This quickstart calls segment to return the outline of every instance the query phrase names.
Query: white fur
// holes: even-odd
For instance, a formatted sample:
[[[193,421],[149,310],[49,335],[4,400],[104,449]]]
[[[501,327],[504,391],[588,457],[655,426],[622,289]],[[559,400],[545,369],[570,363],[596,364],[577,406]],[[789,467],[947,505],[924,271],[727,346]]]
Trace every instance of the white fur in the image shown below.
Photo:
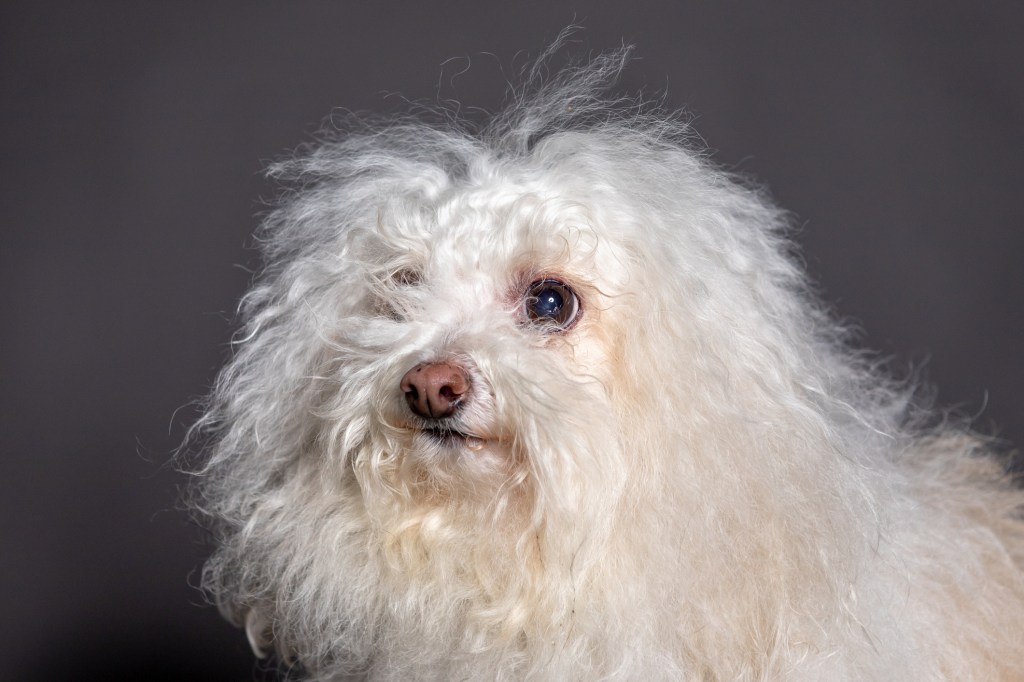
[[[1007,484],[981,441],[953,427],[931,426],[911,397],[854,352],[808,290],[784,237],[785,219],[764,197],[714,168],[693,150],[686,127],[672,118],[598,97],[627,58],[622,50],[556,75],[479,131],[452,121],[430,124],[407,120],[363,124],[272,170],[294,186],[261,232],[268,267],[242,304],[245,324],[196,432],[205,436],[196,504],[214,526],[219,546],[205,571],[205,584],[230,619],[246,626],[256,651],[275,649],[319,681],[362,673],[375,680],[1024,680],[1024,495]],[[447,450],[414,429],[398,382],[418,362],[446,359],[465,365],[474,387],[459,427],[485,441],[479,449]],[[553,275],[572,285],[584,305],[580,322],[563,334],[524,324],[521,303],[529,282]]]

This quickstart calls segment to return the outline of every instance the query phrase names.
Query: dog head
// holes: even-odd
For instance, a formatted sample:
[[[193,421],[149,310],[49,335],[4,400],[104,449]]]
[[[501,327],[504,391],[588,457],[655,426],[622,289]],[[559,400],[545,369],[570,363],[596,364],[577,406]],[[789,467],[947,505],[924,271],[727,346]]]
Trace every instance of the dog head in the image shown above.
[[[685,587],[737,561],[738,536],[710,536],[706,528],[740,528],[739,515],[764,515],[827,488],[826,473],[807,452],[828,452],[821,411],[807,407],[848,378],[826,340],[814,335],[818,312],[801,298],[802,278],[787,256],[778,211],[691,152],[686,127],[665,116],[639,114],[600,101],[594,93],[623,64],[621,52],[559,76],[479,133],[404,121],[341,136],[273,170],[297,187],[267,219],[262,235],[268,267],[243,303],[244,325],[199,428],[211,436],[198,500],[218,528],[220,548],[207,567],[206,582],[232,620],[246,623],[257,651],[271,644],[319,669],[356,669],[380,655],[411,658],[474,650],[514,658],[528,646],[555,646],[553,634]],[[792,515],[780,528],[809,537],[825,526]],[[627,590],[621,578],[660,561],[666,565]],[[707,593],[711,605],[743,589],[718,578],[722,593]],[[781,532],[751,539],[752,545],[784,541]],[[617,647],[639,634],[622,631]],[[687,542],[700,550],[679,556]]]

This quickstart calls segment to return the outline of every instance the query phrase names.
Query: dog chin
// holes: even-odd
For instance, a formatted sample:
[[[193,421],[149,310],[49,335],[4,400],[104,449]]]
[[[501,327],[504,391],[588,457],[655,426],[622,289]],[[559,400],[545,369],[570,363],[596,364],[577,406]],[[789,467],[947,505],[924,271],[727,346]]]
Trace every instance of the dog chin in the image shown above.
[[[458,489],[468,490],[483,486],[476,493],[488,489],[493,494],[493,487],[485,484],[487,480],[493,479],[496,486],[500,486],[507,478],[509,472],[515,465],[516,459],[510,446],[516,439],[495,436],[493,432],[454,421],[450,423],[409,425],[402,429],[402,437],[399,449],[403,463],[399,468],[414,487],[427,481],[432,485],[440,485],[452,492]]]

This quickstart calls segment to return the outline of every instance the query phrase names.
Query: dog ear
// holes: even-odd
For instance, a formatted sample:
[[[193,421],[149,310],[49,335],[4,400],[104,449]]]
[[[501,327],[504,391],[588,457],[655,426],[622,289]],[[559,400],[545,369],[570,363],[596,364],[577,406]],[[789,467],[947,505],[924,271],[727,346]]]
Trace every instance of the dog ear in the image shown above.
[[[259,658],[265,658],[269,655],[274,639],[271,621],[257,609],[251,609],[245,616],[244,626],[248,641],[253,652]]]
[[[261,659],[267,658],[273,650],[282,661],[292,661],[294,657],[290,649],[283,642],[275,637],[272,619],[262,610],[258,608],[253,608],[246,613],[244,625],[248,641],[252,650],[257,657]]]

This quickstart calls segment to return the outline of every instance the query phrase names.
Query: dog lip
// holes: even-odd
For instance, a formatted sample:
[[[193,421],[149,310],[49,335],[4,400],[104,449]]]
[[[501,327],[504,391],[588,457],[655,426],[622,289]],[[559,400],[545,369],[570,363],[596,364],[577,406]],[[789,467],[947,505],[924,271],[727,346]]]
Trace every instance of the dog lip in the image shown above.
[[[443,440],[454,439],[465,440],[471,438],[483,439],[468,433],[453,428],[435,427],[424,428],[419,430],[429,435],[434,438]]]
[[[479,450],[489,439],[484,437],[469,433],[450,427],[427,427],[423,428],[415,428],[416,431],[423,433],[436,442],[447,445],[454,446],[462,445],[471,450]]]

